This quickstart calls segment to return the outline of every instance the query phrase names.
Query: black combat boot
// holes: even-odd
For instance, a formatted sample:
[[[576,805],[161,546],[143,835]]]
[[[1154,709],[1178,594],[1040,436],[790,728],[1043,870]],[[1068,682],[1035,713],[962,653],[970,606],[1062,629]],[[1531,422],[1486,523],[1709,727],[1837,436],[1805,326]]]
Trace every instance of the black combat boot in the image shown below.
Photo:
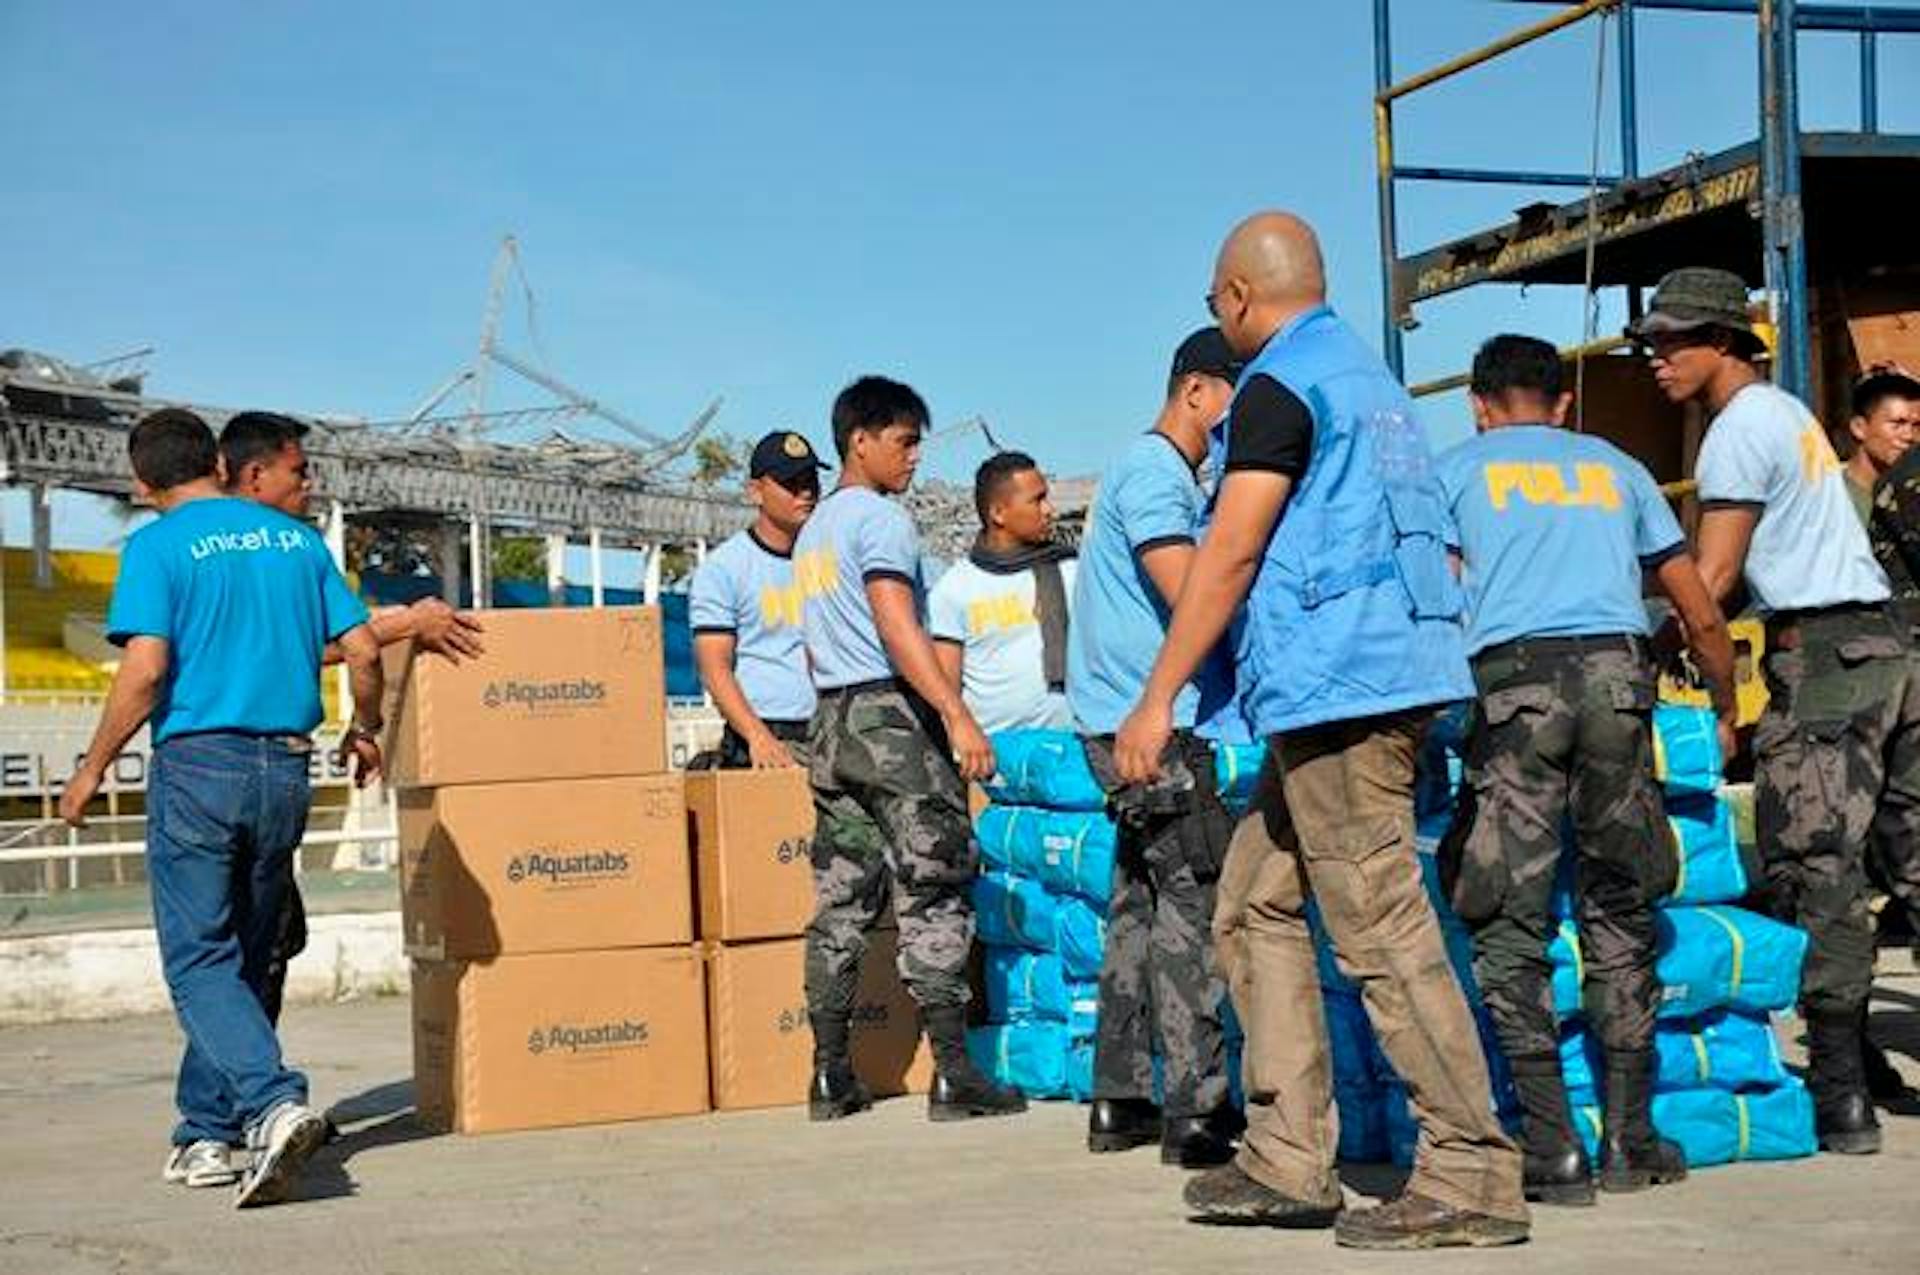
[[[1231,1107],[1200,1116],[1171,1117],[1166,1120],[1161,1141],[1161,1159],[1163,1163],[1187,1169],[1203,1169],[1225,1164],[1233,1159],[1237,1149],[1235,1139],[1244,1128],[1244,1119]]]
[[[1163,1120],[1160,1108],[1149,1099],[1125,1098],[1119,1099],[1095,1098],[1091,1104],[1089,1116],[1088,1148],[1091,1153],[1121,1152],[1159,1141],[1162,1135]]]
[[[849,1021],[848,1014],[809,1014],[814,1040],[814,1070],[808,1102],[810,1120],[818,1122],[842,1118],[870,1108],[873,1102],[871,1094],[856,1076],[850,1060]]]
[[[1875,1154],[1881,1150],[1881,1133],[1865,1081],[1863,1056],[1865,1007],[1855,1010],[1805,1010],[1808,1033],[1808,1081],[1814,1103],[1818,1146],[1831,1153],[1856,1155]]]
[[[930,1120],[944,1122],[1025,1112],[1027,1105],[1024,1095],[996,1084],[977,1069],[966,1051],[965,1005],[922,1007],[923,1025],[935,1059],[936,1073],[929,1096],[928,1111]]]
[[[1608,1050],[1600,1188],[1613,1193],[1637,1192],[1653,1186],[1679,1182],[1687,1176],[1686,1156],[1679,1145],[1658,1135],[1651,1121],[1650,1104],[1656,1057],[1652,1050],[1620,1051]]]
[[[1557,1053],[1513,1056],[1511,1063],[1515,1085],[1523,1110],[1523,1190],[1527,1201],[1560,1206],[1592,1206],[1597,1201],[1589,1157],[1574,1129],[1560,1059]]]

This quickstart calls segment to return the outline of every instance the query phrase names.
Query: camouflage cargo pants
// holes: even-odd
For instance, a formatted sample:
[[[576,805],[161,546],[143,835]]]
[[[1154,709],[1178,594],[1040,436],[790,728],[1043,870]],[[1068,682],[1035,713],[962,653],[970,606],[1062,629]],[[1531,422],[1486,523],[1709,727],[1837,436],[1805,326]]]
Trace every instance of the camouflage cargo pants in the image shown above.
[[[964,1004],[971,998],[966,966],[975,931],[970,891],[978,860],[962,784],[936,713],[910,691],[889,683],[824,692],[812,723],[810,773],[817,813],[812,855],[816,910],[806,935],[805,979],[809,1011],[825,1014],[845,1013],[852,1005],[869,932],[891,897],[899,931],[899,971],[910,993],[921,1006]]]
[[[1869,879],[1904,908],[1911,932],[1920,936],[1920,767],[1892,763],[1897,759],[1890,759],[1887,776],[1876,811],[1869,842]],[[1912,672],[1909,677],[1907,695],[1920,695],[1920,597],[1896,597],[1889,607],[1897,629],[1907,644]]]
[[[1770,623],[1764,669],[1771,699],[1754,733],[1756,834],[1765,867],[1769,905],[1776,915],[1808,930],[1811,941],[1801,983],[1802,1011],[1852,1012],[1865,1005],[1871,982],[1875,946],[1867,870],[1869,842],[1876,842],[1890,880],[1911,872],[1912,811],[1920,802],[1920,677],[1903,635],[1881,607],[1858,607],[1781,617]],[[1894,845],[1895,863],[1884,862],[1888,844]],[[1905,842],[1888,827],[1904,827]]]
[[[1588,1021],[1609,1052],[1650,1049],[1657,1003],[1653,903],[1674,887],[1678,864],[1652,775],[1650,718],[1656,677],[1637,639],[1610,637],[1520,640],[1491,649],[1473,661],[1479,697],[1468,745],[1468,787],[1458,818],[1442,849],[1442,869],[1455,909],[1474,933],[1477,977],[1503,1048],[1511,1058],[1557,1057],[1559,1037],[1551,996],[1551,898],[1562,857],[1562,828],[1570,823],[1574,835],[1576,912],[1587,970],[1583,994]]]
[[[1164,1060],[1163,1107],[1169,1116],[1204,1115],[1227,1104],[1227,1083],[1221,1013],[1224,983],[1217,969],[1211,938],[1215,888],[1231,827],[1215,787],[1212,754],[1206,743],[1181,732],[1168,747],[1169,756],[1178,756],[1196,781],[1187,811],[1120,822],[1101,976],[1094,1068],[1094,1097],[1112,1099],[1151,1099],[1154,1094],[1154,1055],[1156,1043]],[[1109,737],[1084,741],[1091,769],[1110,793],[1118,787]]]

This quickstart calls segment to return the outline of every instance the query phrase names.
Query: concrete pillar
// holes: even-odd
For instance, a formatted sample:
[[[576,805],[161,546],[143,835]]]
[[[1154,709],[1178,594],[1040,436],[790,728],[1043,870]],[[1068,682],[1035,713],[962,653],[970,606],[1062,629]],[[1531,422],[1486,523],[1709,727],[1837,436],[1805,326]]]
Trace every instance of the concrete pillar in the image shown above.
[[[490,605],[491,583],[487,524],[477,513],[470,516],[468,546],[472,598],[474,608],[482,608]]]
[[[602,534],[598,525],[589,529],[589,546],[591,597],[591,605],[597,608],[604,606],[604,566],[602,552]]]
[[[705,564],[708,551],[708,543],[706,537],[702,536],[695,540],[695,565],[697,569]]]
[[[439,528],[440,550],[439,556],[444,599],[454,606],[460,605],[460,597],[465,565],[463,561],[460,524],[449,521],[441,524]]]
[[[662,578],[662,558],[666,547],[664,542],[655,542],[644,547],[645,555],[645,571],[642,588],[642,600],[645,605],[658,605]]]
[[[54,586],[51,558],[51,487],[46,484],[35,484],[30,493],[32,545],[35,589],[50,590]]]
[[[345,543],[345,523],[344,506],[337,500],[329,502],[324,523],[324,538],[329,552],[337,568],[344,574],[346,570]],[[343,662],[335,668],[336,693],[339,713],[342,721],[350,721],[354,707],[351,692],[351,673]]]
[[[564,607],[566,603],[565,578],[565,556],[569,541],[564,533],[549,533],[546,538],[547,587],[550,607]]]

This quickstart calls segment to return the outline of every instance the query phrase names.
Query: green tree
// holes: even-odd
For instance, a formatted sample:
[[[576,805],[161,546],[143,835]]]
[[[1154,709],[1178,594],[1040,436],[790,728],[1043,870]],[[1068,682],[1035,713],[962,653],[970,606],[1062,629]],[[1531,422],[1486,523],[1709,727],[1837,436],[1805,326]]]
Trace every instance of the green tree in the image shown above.
[[[547,552],[545,540],[541,537],[496,535],[491,540],[491,569],[494,580],[521,580],[544,581],[547,577]]]
[[[744,443],[727,435],[708,435],[700,438],[694,445],[694,481],[703,486],[712,487],[730,478],[745,468],[746,448]]]

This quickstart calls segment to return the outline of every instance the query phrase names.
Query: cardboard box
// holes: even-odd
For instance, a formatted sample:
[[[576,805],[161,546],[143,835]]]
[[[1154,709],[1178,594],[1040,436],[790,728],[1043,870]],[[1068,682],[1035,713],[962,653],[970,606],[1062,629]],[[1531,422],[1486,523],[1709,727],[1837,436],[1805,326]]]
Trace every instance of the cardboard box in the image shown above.
[[[645,774],[666,771],[666,732],[661,620],[657,607],[481,610],[486,654],[459,664],[415,651],[411,644],[390,648],[386,661],[387,693],[385,750],[389,781],[403,787]]]
[[[708,1014],[714,1107],[723,1110],[795,1104],[805,1101],[812,1068],[812,1041],[804,994],[804,940],[792,939],[733,945],[709,945]],[[896,968],[897,936],[892,930],[872,933],[854,1009],[853,1053],[856,1071],[876,1096],[926,1092],[932,1080],[932,1056],[921,1035],[916,1007],[899,979]]]
[[[703,964],[697,949],[685,947],[503,957],[487,963],[415,963],[413,977],[415,1089],[419,1118],[428,1128],[469,1133],[547,1127],[698,1113],[709,1109]]]
[[[459,786],[403,791],[397,799],[404,941],[409,955],[434,960],[691,943],[693,936],[691,867],[680,775],[669,774],[638,777]]]
[[[806,771],[794,769],[693,772],[686,776],[686,800],[697,866],[701,938],[726,942],[801,936],[815,911],[810,859],[815,814]]]

